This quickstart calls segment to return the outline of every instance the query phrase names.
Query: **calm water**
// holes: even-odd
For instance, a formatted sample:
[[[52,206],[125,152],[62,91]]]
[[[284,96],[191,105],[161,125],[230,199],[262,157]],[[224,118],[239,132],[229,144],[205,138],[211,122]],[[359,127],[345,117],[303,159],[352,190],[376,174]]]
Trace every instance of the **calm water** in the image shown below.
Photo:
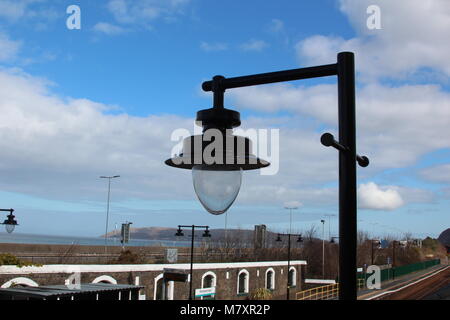
[[[18,233],[13,233],[9,234],[5,232],[0,232],[0,243],[11,243],[34,244],[60,244],[95,245],[104,246],[105,242],[104,238],[86,237],[61,236],[41,235]],[[126,246],[153,246],[157,245],[166,246],[173,246],[186,247],[190,246],[190,241],[178,241],[156,240],[149,240],[131,239]],[[113,246],[121,246],[120,239],[108,238],[108,245]]]

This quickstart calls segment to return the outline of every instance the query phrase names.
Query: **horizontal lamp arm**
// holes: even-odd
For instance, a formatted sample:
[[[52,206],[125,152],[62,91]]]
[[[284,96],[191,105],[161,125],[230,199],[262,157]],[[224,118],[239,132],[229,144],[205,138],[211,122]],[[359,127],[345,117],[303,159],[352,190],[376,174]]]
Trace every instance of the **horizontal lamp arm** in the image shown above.
[[[223,90],[242,87],[281,82],[313,78],[337,75],[337,64],[328,64],[330,65],[325,65],[303,68],[272,72],[229,78],[220,77],[220,89]],[[216,81],[207,81],[202,84],[202,89],[205,91],[216,91],[218,82],[216,77]]]

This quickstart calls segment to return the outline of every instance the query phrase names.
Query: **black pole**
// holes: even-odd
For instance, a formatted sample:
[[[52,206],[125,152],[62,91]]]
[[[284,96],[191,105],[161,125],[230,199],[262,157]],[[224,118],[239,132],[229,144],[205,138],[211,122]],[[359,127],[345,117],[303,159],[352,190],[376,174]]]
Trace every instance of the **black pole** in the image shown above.
[[[395,251],[396,241],[393,241],[393,251],[392,256],[393,254],[392,269],[392,278],[395,279],[395,270],[396,262]]]
[[[195,227],[196,226],[192,225],[192,230],[191,247],[191,251],[190,270],[190,275],[189,294],[189,300],[192,300],[192,291],[193,273],[193,263],[194,245],[194,231]]]
[[[357,232],[356,164],[356,140],[355,117],[355,82],[354,55],[350,52],[343,52],[338,54],[337,72],[338,78],[338,102],[339,142],[345,146],[347,150],[339,152],[339,234],[340,244],[339,249],[340,281],[339,300],[356,300],[357,296],[357,282],[356,278],[357,274],[356,266]]]
[[[291,242],[291,234],[288,234],[288,256],[287,261],[288,259],[287,276],[287,300],[290,300],[290,280],[289,276],[290,270],[290,260]]]
[[[371,240],[371,265],[375,264],[374,263],[374,251],[373,244],[373,240]]]

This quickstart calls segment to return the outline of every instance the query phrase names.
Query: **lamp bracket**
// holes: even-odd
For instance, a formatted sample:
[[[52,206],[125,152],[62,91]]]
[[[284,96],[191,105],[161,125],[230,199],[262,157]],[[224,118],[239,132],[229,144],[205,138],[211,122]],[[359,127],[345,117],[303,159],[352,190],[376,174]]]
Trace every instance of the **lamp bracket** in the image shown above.
[[[340,151],[345,152],[349,151],[349,148],[345,146],[339,142],[335,140],[334,136],[330,133],[324,133],[321,137],[321,142],[324,146],[328,147],[332,147]],[[369,160],[366,156],[362,156],[356,155],[356,160],[361,167],[367,167],[369,164]]]

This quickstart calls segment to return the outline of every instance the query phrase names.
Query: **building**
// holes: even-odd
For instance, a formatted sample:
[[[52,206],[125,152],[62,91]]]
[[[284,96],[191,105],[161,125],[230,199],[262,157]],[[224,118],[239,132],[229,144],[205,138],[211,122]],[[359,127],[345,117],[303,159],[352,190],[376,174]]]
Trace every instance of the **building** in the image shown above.
[[[105,283],[127,285],[138,285],[143,286],[139,293],[139,299],[157,300],[163,298],[163,270],[167,268],[183,270],[189,270],[190,264],[137,264],[135,265],[50,265],[25,267],[7,266],[0,266],[0,287],[5,288],[25,286],[35,287],[40,286],[66,285],[77,277],[82,284],[95,283]],[[290,261],[290,269],[287,271],[287,261],[249,262],[217,263],[195,263],[193,273],[193,289],[216,287],[215,299],[224,300],[249,299],[252,291],[261,288],[266,288],[270,290],[274,299],[285,299],[287,279],[289,274],[292,285],[290,290],[293,295],[302,289],[302,268],[306,265],[306,261],[298,260]],[[168,281],[166,285],[166,292],[168,300],[183,300],[189,297],[189,282],[182,282]]]

